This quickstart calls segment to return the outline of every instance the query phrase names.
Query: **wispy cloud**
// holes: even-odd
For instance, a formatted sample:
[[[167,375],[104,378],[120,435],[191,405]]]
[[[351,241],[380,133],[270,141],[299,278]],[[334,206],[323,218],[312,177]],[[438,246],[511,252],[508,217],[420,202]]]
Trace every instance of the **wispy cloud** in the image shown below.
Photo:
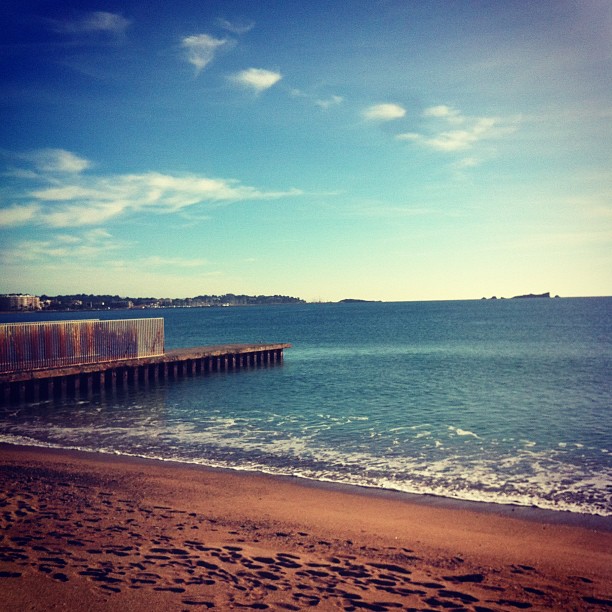
[[[565,251],[569,247],[579,247],[591,245],[609,245],[612,241],[612,229],[600,228],[591,230],[555,231],[554,230],[531,233],[527,230],[523,233],[515,237],[510,243],[511,247],[520,250],[538,248],[544,249],[548,248],[557,247]]]
[[[163,267],[172,267],[173,269],[177,267],[186,268],[193,268],[205,266],[209,263],[207,260],[200,258],[165,257],[164,257],[156,255],[140,259],[139,263],[148,268],[154,267],[158,268]]]
[[[132,22],[119,14],[103,11],[95,11],[84,14],[77,19],[61,21],[55,20],[52,26],[54,30],[60,33],[73,34],[79,34],[102,33],[114,36],[122,36]]]
[[[487,140],[496,140],[513,132],[518,128],[516,119],[504,119],[497,117],[465,117],[460,111],[448,106],[440,105],[427,108],[423,113],[424,118],[434,120],[428,133],[416,132],[401,133],[395,137],[399,140],[411,141],[435,150],[448,153],[461,152],[471,149],[479,142]],[[476,158],[473,157],[466,161],[465,167],[476,165]]]
[[[32,162],[35,168],[40,172],[61,173],[79,173],[90,167],[91,163],[87,160],[69,151],[62,149],[47,148],[20,155],[16,157],[24,160]]]
[[[432,216],[436,213],[432,209],[420,206],[407,205],[396,205],[379,202],[372,202],[364,204],[356,209],[353,214],[357,216],[362,216],[376,218],[386,218],[395,219],[428,216]]]
[[[321,108],[326,109],[341,104],[345,99],[341,96],[337,95],[333,95],[328,98],[324,99],[316,99],[314,103]]]
[[[423,115],[424,117],[428,117],[443,118],[452,123],[462,123],[464,119],[459,111],[453,108],[446,105],[436,105],[428,108],[424,110]]]
[[[255,22],[251,21],[246,22],[244,21],[230,21],[224,18],[218,18],[217,23],[221,28],[234,34],[241,35],[247,33],[255,27]]]
[[[27,204],[23,205],[13,205],[3,209],[0,209],[0,227],[11,227],[25,225],[34,219],[38,214],[40,210],[40,206],[36,204]]]
[[[155,172],[104,176],[73,172],[56,173],[54,163],[45,168],[47,173],[37,174],[37,180],[47,182],[44,186],[36,188],[29,187],[30,181],[22,180],[19,188],[3,192],[9,199],[5,204],[0,199],[0,225],[11,227],[29,224],[58,228],[64,228],[100,225],[124,215],[146,210],[151,213],[164,214],[176,213],[199,204],[211,206],[241,201],[267,200],[300,195],[302,191],[295,189],[284,191],[269,191],[242,184],[232,179],[209,178],[199,175],[174,175]],[[89,162],[75,155],[73,159],[80,160],[80,164],[68,164],[68,167],[87,167]],[[35,153],[30,155],[31,160],[39,160]]]
[[[478,157],[469,156],[458,160],[452,166],[457,170],[461,170],[475,167],[480,165],[481,161]]]
[[[339,105],[344,102],[344,97],[339,95],[331,95],[326,98],[321,98],[314,94],[306,92],[298,88],[292,88],[290,91],[290,95],[295,98],[300,98],[305,99],[311,102],[315,105],[325,110]]]
[[[215,54],[219,48],[229,44],[228,39],[218,39],[206,34],[200,34],[183,37],[181,45],[185,50],[187,61],[194,66],[197,74],[203,70],[207,65],[213,61]]]
[[[9,250],[0,250],[0,257],[4,260],[10,258],[11,263],[45,261],[57,259],[64,261],[90,259],[102,256],[106,259],[110,252],[120,249],[122,245],[116,241],[110,233],[104,230],[93,229],[77,234],[55,234],[46,239],[28,240],[22,240]]]
[[[407,111],[400,105],[393,103],[382,103],[380,104],[373,105],[365,109],[362,113],[363,117],[369,120],[378,121],[388,121],[398,119],[404,117]]]
[[[250,68],[234,74],[229,77],[234,83],[259,93],[270,88],[282,79],[282,75],[278,72],[268,70],[259,68]]]
[[[42,269],[45,274],[60,272],[64,282],[72,283],[76,287],[82,286],[83,279],[94,276],[99,281],[105,280],[109,287],[116,287],[116,274],[129,272],[133,282],[135,274],[140,279],[147,277],[165,287],[183,275],[212,276],[216,272],[205,269],[211,264],[208,260],[198,257],[165,256],[159,255],[126,258],[125,253],[132,245],[116,239],[112,234],[101,228],[83,230],[72,230],[68,233],[52,233],[42,238],[20,240],[9,246],[0,245],[0,262],[6,270],[12,269],[15,275],[26,268],[29,277],[39,277]],[[46,282],[43,276],[36,281],[43,286]],[[131,289],[127,286],[126,293]]]

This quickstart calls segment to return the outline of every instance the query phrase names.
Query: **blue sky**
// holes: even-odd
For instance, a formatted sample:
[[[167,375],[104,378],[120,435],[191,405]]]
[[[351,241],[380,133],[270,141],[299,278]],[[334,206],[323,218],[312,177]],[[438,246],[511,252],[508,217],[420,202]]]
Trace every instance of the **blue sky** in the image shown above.
[[[106,293],[135,296],[176,297],[223,293],[284,294],[311,300],[334,300],[348,297],[388,300],[463,299],[547,291],[565,296],[612,295],[612,4],[606,0],[428,2],[412,0],[281,1],[119,2],[5,0],[0,8],[0,292],[61,293]]]

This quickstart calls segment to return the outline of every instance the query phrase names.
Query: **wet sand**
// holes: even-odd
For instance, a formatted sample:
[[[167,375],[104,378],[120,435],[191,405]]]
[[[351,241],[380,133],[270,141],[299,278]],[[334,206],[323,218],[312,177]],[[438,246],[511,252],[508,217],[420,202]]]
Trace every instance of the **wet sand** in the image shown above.
[[[499,513],[413,502],[402,496],[366,494],[359,490],[312,486],[293,480],[185,465],[81,453],[0,445],[0,610],[305,610],[570,610],[612,610],[612,531],[513,517],[511,512]]]

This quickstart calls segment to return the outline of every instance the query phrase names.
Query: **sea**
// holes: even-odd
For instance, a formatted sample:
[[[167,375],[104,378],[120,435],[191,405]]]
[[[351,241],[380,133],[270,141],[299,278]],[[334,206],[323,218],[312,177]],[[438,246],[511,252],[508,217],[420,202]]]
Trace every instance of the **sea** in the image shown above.
[[[523,299],[427,302],[296,304],[289,305],[0,315],[0,322],[93,318],[108,319],[164,317],[166,349],[228,343],[291,342],[280,365],[167,380],[82,396],[0,406],[0,442],[125,455],[295,477],[307,480],[458,500],[537,508],[586,515],[612,517],[612,298]]]

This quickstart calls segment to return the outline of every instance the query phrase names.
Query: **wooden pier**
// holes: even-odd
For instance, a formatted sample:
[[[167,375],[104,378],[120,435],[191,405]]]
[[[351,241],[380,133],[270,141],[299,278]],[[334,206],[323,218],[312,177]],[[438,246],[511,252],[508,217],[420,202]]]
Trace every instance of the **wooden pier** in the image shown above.
[[[176,379],[182,377],[275,365],[282,362],[284,349],[292,347],[286,343],[267,344],[231,344],[171,350],[160,355],[95,363],[0,373],[0,402],[9,403],[25,401],[36,401],[69,394],[89,393],[97,390],[122,387],[136,383],[148,384],[161,379]]]

